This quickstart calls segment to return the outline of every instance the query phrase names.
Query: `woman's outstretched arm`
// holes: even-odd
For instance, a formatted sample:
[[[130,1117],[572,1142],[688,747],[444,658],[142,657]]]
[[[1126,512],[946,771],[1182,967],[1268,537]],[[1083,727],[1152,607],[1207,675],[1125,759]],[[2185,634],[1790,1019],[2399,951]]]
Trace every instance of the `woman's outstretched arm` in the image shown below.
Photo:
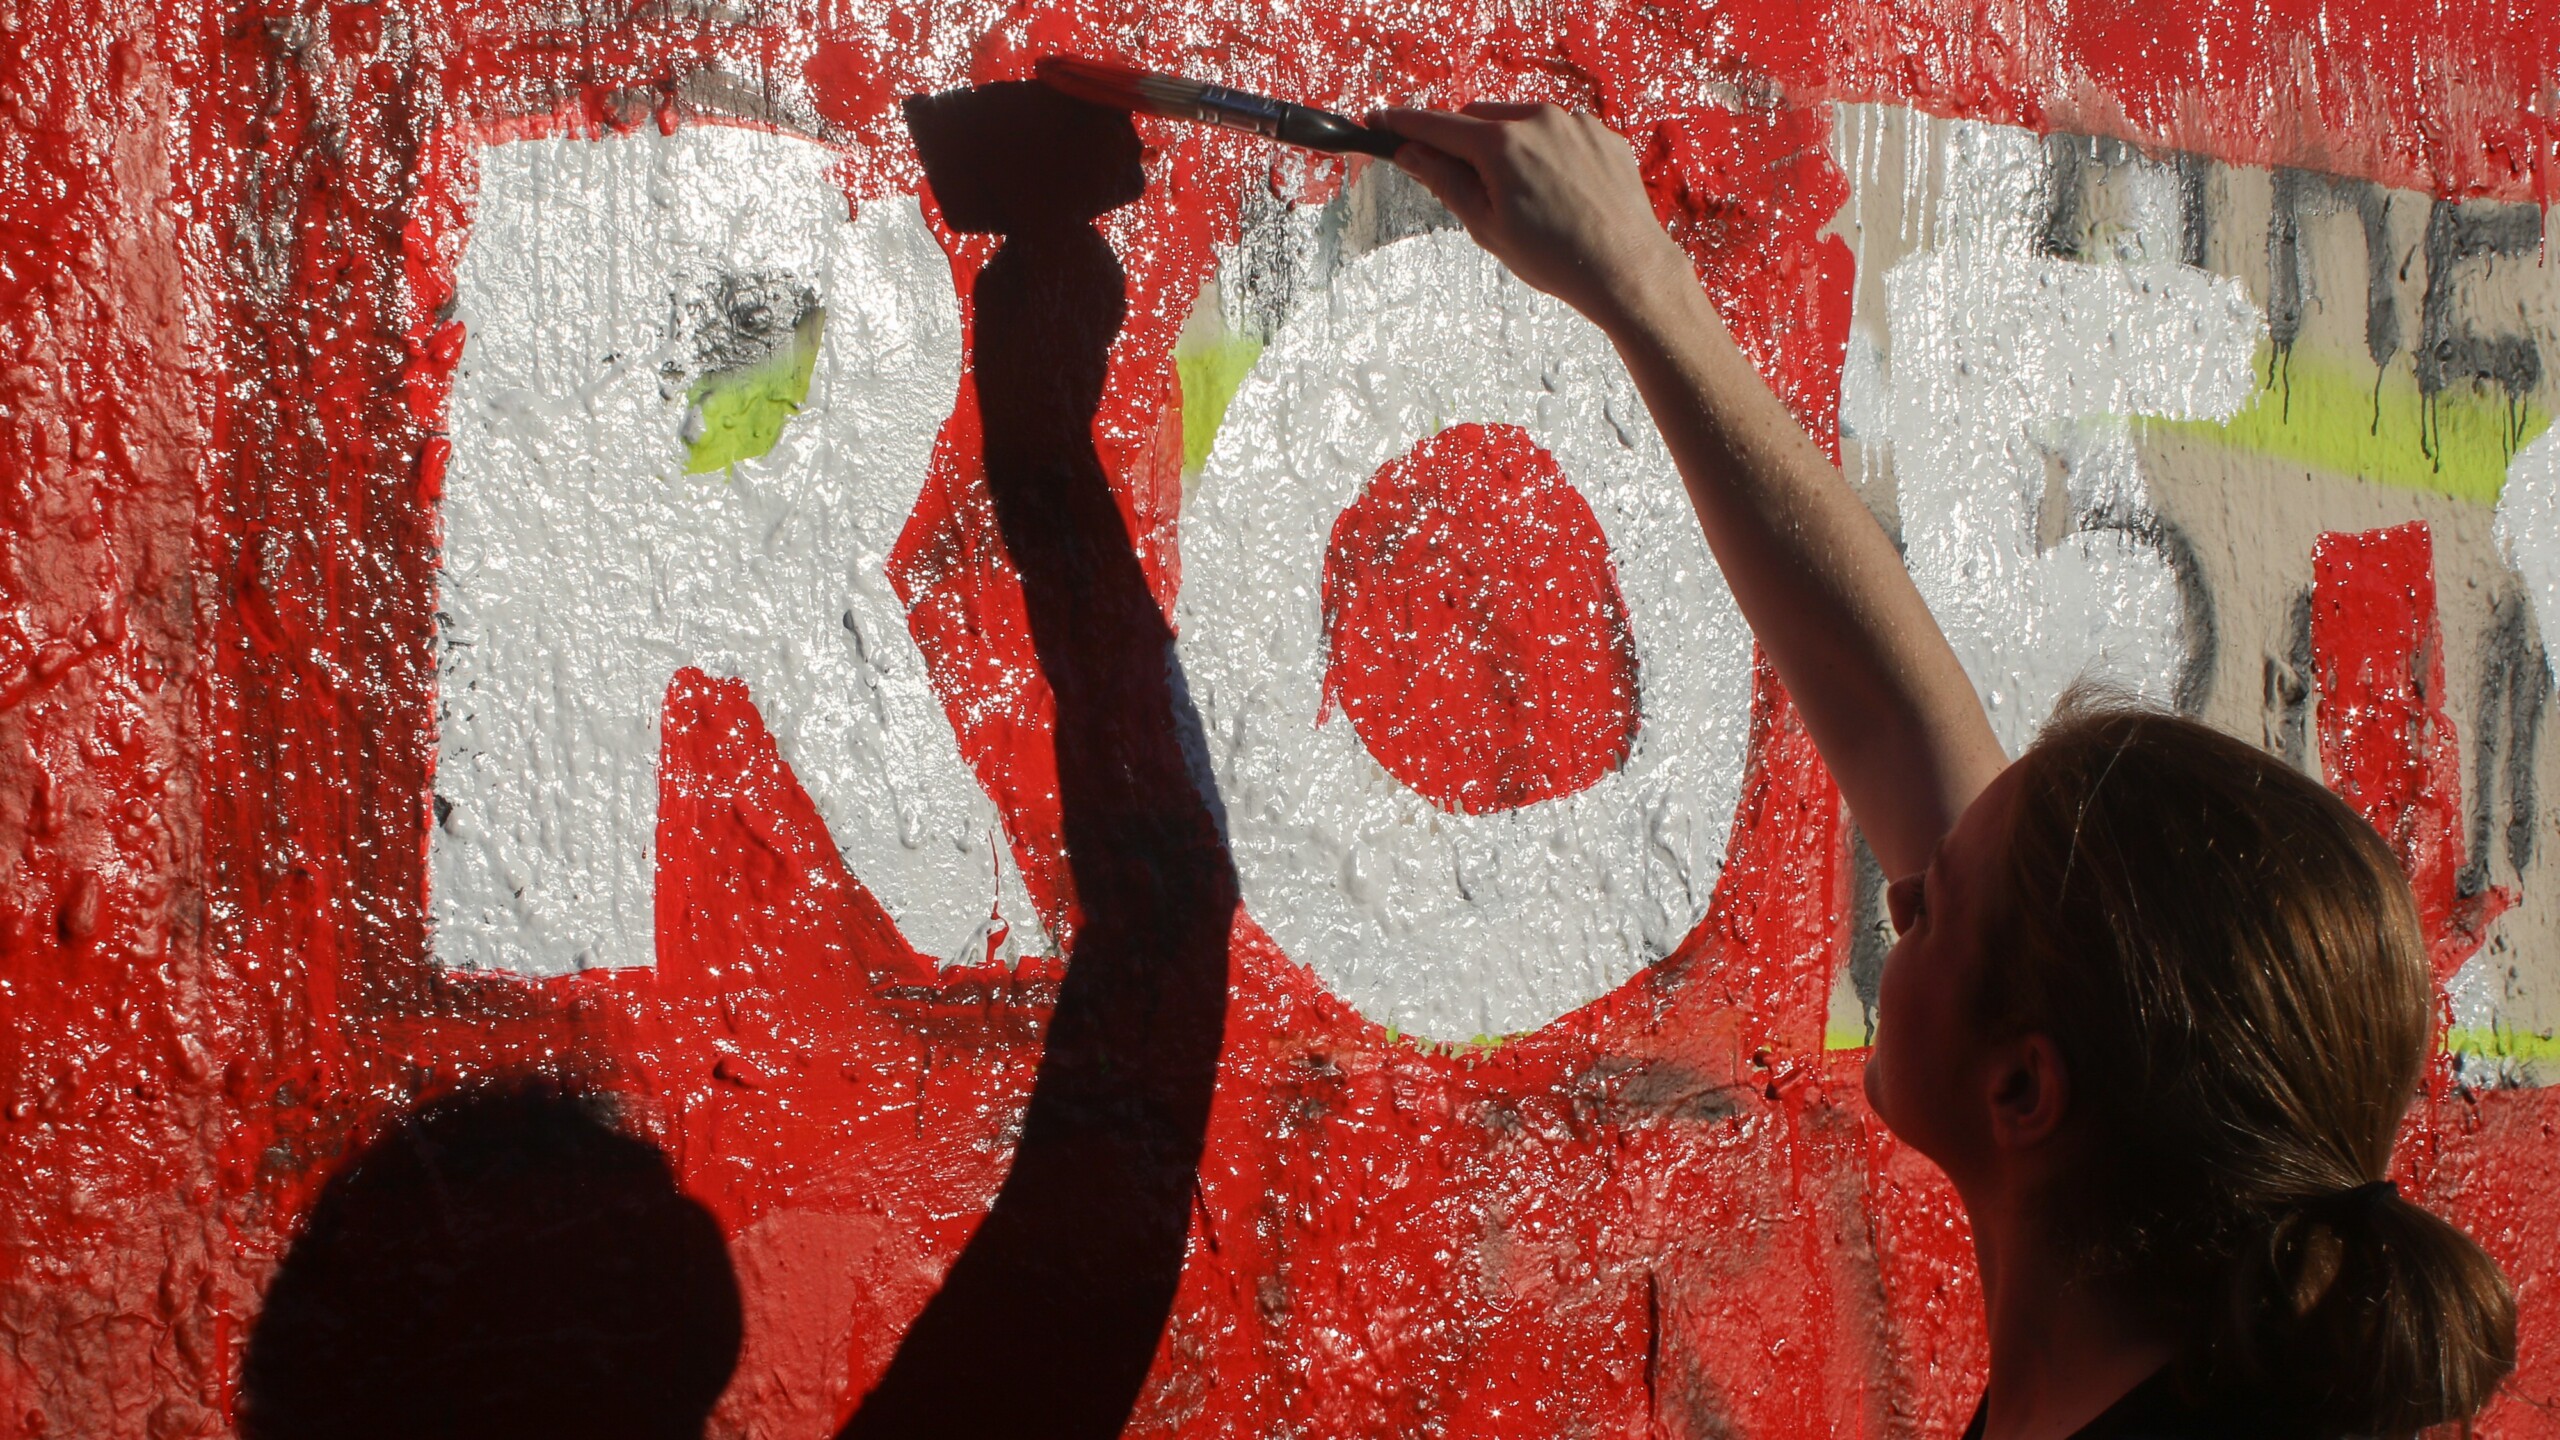
[[[1732,341],[1685,255],[1658,224],[1627,143],[1596,119],[1547,106],[1477,105],[1461,113],[1390,109],[1377,122],[1409,141],[1395,158],[1459,217],[1473,237],[1527,283],[1571,304],[1611,337],[1679,468],[1712,550],[1745,616],[1795,702],[1883,869],[1895,878],[1923,870],[1939,838],[2006,763],[1975,692],[1889,541],[1838,470],[1794,420]]]

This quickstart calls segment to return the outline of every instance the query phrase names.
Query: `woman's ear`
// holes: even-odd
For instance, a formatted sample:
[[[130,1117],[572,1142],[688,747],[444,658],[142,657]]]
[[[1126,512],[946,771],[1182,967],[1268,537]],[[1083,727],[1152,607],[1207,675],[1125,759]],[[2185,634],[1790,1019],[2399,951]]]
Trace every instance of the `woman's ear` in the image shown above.
[[[2057,1045],[2043,1033],[2030,1033],[1996,1047],[1995,1062],[1990,1071],[1989,1114],[1991,1137],[1996,1147],[2007,1150],[2026,1150],[2045,1143],[2058,1131],[2070,1108],[2070,1081]]]

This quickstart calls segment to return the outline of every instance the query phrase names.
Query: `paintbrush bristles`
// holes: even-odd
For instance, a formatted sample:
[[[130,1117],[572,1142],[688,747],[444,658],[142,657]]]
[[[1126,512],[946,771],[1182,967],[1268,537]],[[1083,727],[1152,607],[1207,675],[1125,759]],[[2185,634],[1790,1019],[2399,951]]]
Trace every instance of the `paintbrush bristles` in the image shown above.
[[[1197,108],[1207,87],[1203,82],[1150,73],[1140,78],[1135,87],[1139,95],[1152,104],[1178,108],[1186,113]]]

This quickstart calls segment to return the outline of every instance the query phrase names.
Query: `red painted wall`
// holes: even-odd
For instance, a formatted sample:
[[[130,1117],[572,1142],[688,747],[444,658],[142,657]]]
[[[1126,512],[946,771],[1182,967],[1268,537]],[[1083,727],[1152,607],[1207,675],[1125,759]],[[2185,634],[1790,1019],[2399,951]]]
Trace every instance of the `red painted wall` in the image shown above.
[[[427,960],[424,891],[442,393],[463,339],[439,313],[467,216],[451,180],[462,136],[696,123],[772,78],[804,86],[830,136],[875,147],[844,179],[854,206],[918,188],[898,96],[1018,77],[1050,49],[1121,55],[1340,105],[1544,96],[1596,107],[1636,138],[1657,197],[1753,353],[1810,426],[1833,432],[1852,262],[1824,230],[1847,190],[1829,155],[1829,101],[1886,98],[1940,113],[2125,137],[2245,165],[2301,163],[2442,194],[2547,202],[2560,144],[2548,85],[2560,27],[2527,0],[2244,5],[2178,0],[2151,6],[1315,7],[777,7],[21,6],[0,21],[0,1018],[0,1433],[181,1436],[232,1430],[263,1297],[299,1233],[370,1237],[382,1275],[410,1274],[419,1243],[350,1198],[313,1222],[325,1186],[434,1097],[525,1075],[598,1097],[665,1165],[601,1148],[579,1214],[627,1193],[681,1236],[696,1205],[725,1243],[739,1319],[716,1433],[830,1434],[890,1375],[857,1427],[1007,1409],[1007,1386],[1042,1376],[1057,1413],[1182,1434],[1942,1434],[1968,1410],[1982,1362],[1967,1245],[1946,1188],[1861,1109],[1855,1054],[1822,1050],[1825,1002],[1846,942],[1849,877],[1838,801],[1774,681],[1759,677],[1744,799],[1710,917],[1680,950],[1604,1001],[1493,1049],[1418,1047],[1355,1015],[1239,916],[1228,938],[1214,864],[1182,880],[1198,818],[1127,803],[1171,755],[1123,692],[1178,585],[1179,432],[1171,344],[1264,153],[1235,139],[1144,125],[1146,194],[1105,226],[1127,296],[1091,427],[1092,466],[1134,543],[1103,619],[1067,614],[1067,580],[1007,551],[1007,453],[966,385],[891,568],[966,755],[1019,840],[1033,897],[1102,956],[1149,909],[1135,872],[1177,871],[1194,964],[1158,1025],[1094,973],[936,972],[850,876],[739,683],[683,672],[665,700],[655,967],[539,982],[440,971]],[[2324,770],[2403,852],[2449,967],[2510,897],[2457,893],[2459,770],[2442,701],[2429,536],[2406,528],[2323,539],[2313,615]],[[2558,1432],[2560,1106],[2551,1090],[2462,1090],[2444,1074],[2410,1123],[2407,1178],[2484,1239],[2520,1282],[2527,1360],[2486,1434]],[[1126,1187],[1015,1159],[1118,1126],[1128,1105],[1188,1153],[1129,1155]],[[1056,689],[991,713],[969,702],[997,666],[1035,669]],[[966,306],[998,243],[941,227]],[[1662,78],[1711,82],[1743,107],[1662,98]],[[943,1286],[965,1246],[1015,1268]],[[719,1280],[633,1292],[719,1305]],[[656,1351],[718,1359],[717,1333]]]

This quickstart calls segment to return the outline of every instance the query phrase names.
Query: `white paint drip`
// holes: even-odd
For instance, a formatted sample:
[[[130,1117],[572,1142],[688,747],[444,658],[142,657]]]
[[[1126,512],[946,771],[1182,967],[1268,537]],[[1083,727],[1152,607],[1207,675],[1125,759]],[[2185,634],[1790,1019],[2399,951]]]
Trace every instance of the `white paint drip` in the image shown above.
[[[911,199],[877,204],[849,223],[829,148],[783,135],[708,126],[597,139],[540,138],[488,148],[455,306],[469,334],[450,400],[452,459],[445,485],[436,787],[444,815],[430,843],[435,952],[441,963],[535,974],[651,962],[659,718],[668,681],[680,666],[742,679],[852,869],[920,951],[950,960],[980,959],[992,910],[1023,946],[1044,945],[996,816],[962,759],[882,566],[924,481],[930,447],[956,393],[962,336],[947,264]],[[826,311],[809,398],[770,454],[720,474],[685,476],[686,395],[662,393],[662,366],[683,370],[701,352],[675,297],[719,273],[790,277]]]
[[[2560,427],[2552,427],[2521,448],[2512,456],[2494,515],[2494,533],[2503,556],[2524,582],[2525,592],[2546,647],[2560,636]]]
[[[2504,560],[2520,578],[2544,647],[2544,684],[2552,680],[2550,646],[2560,633],[2560,427],[2550,428],[2517,450],[2511,458],[2493,517],[2493,534]],[[2446,984],[2451,1027],[2477,1036],[2529,1027],[2522,1018],[2535,1013],[2533,986],[2506,934],[2493,932],[2491,940],[2460,966]],[[2513,1062],[2491,1064],[2492,1071],[2504,1071],[2506,1080],[2539,1079]],[[2518,676],[2509,683],[2531,683]],[[2511,931],[2512,920],[2500,930]]]
[[[2075,678],[2104,678],[2155,700],[2169,699],[2186,657],[2177,577],[2147,528],[2154,523],[2129,417],[2227,420],[2249,401],[2264,321],[2236,281],[2157,257],[2178,253],[2172,236],[2119,236],[2114,260],[2091,263],[2041,255],[2043,145],[2031,132],[1912,118],[1912,136],[1943,135],[1941,200],[1923,233],[1936,242],[1887,273],[1884,353],[1871,349],[1845,368],[1843,410],[1857,435],[1891,444],[1907,558],[1916,582],[1981,693],[2003,746],[2017,754]],[[2070,528],[2048,547],[2038,531],[2048,485],[2058,478],[2065,485]],[[2140,204],[2137,222],[2175,225],[2175,205]],[[1929,160],[1913,155],[1908,173],[1926,172]]]
[[[1659,436],[1604,336],[1564,306],[1521,285],[1461,233],[1408,238],[1349,262],[1287,322],[1235,396],[1182,524],[1181,662],[1196,702],[1248,909],[1291,955],[1369,1018],[1441,1040],[1527,1031],[1610,991],[1677,945],[1703,917],[1724,855],[1748,743],[1750,642]],[[1550,451],[1590,505],[1613,549],[1639,661],[1639,737],[1622,768],[1580,793],[1494,814],[1452,815],[1401,784],[1368,754],[1350,724],[1318,724],[1325,664],[1320,585],[1333,522],[1380,467],[1446,425],[1468,422],[1519,424]]]
[[[2450,1030],[2480,1036],[2515,1028],[2517,1013],[2531,997],[2521,993],[2518,958],[2497,932],[2506,927],[2504,922],[2491,932],[2491,940],[2464,961],[2446,981],[2444,990]],[[2507,1083],[2513,1083],[2515,1067],[2486,1057],[2465,1056],[2462,1062],[2467,1073],[2479,1075],[2471,1066],[2485,1064],[2490,1073],[2508,1071]]]

